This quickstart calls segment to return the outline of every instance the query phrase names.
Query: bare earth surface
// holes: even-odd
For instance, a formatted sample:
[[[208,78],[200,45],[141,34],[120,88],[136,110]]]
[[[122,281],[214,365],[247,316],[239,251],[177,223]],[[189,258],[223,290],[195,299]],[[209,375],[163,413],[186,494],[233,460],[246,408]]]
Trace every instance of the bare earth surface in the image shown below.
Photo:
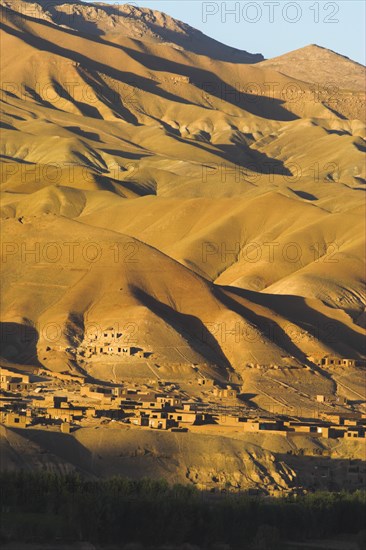
[[[323,370],[315,360],[328,355],[364,360],[365,292],[365,140],[364,67],[336,53],[315,45],[264,62],[263,56],[229,48],[165,14],[131,6],[116,7],[68,2],[46,7],[45,3],[1,0],[1,18],[1,122],[2,356],[2,366],[82,374],[104,382],[164,380],[177,382],[189,397],[206,399],[191,387],[192,368],[219,382],[240,384],[243,400],[254,409],[312,416],[317,394],[342,395],[360,412],[365,412],[365,373],[361,368],[345,367]],[[162,477],[199,486],[266,487],[281,492],[301,481],[308,484],[316,456],[293,464],[290,451],[303,448],[309,456],[318,444],[308,435],[292,444],[282,435],[246,434],[222,427],[193,426],[188,433],[165,433],[114,423],[102,426],[85,423],[68,436],[51,429],[1,429],[2,468],[35,467],[60,471],[79,470],[90,476],[122,475]],[[89,360],[76,352],[86,339],[91,326],[102,332],[111,326],[127,337],[125,342],[147,353],[138,360]],[[342,441],[338,447],[330,439],[323,447],[330,458],[365,460],[364,442]]]

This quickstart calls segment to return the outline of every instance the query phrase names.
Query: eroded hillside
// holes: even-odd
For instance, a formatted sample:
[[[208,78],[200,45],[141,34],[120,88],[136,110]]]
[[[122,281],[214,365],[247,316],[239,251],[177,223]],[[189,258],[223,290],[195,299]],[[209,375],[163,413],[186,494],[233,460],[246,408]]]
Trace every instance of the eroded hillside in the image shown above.
[[[334,353],[356,358],[363,356],[364,290],[364,187],[365,181],[363,99],[360,84],[364,68],[334,53],[316,46],[273,60],[223,47],[190,27],[163,14],[131,7],[91,6],[74,2],[55,4],[52,9],[36,3],[2,1],[2,142],[1,146],[2,200],[4,358],[11,362],[42,364],[53,370],[89,368],[78,364],[73,350],[84,340],[86,326],[97,323],[102,330],[117,323],[137,326],[137,345],[149,351],[157,364],[208,364],[225,378],[231,372],[241,372],[247,363],[312,366],[312,358]],[[334,91],[325,84],[333,67],[345,76]],[[34,330],[34,345],[26,347],[20,336],[25,326]],[[58,336],[51,341],[45,327],[55,324]],[[293,71],[293,59],[300,57],[304,62]],[[315,47],[317,63],[307,70]]]

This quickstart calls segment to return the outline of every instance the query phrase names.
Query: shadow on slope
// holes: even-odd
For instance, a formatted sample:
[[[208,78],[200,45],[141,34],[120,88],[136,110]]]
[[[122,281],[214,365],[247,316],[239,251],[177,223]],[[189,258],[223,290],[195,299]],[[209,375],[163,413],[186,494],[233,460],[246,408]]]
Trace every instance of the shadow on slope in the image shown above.
[[[170,93],[159,87],[158,83],[152,80],[127,71],[122,71],[92,59],[75,51],[65,48],[54,43],[39,36],[34,36],[26,32],[11,27],[0,21],[0,29],[7,33],[16,37],[39,51],[47,51],[67,59],[71,59],[74,63],[88,67],[88,71],[98,72],[104,74],[117,81],[123,83],[133,83],[135,87],[163,98],[175,102],[189,105],[193,104],[185,99]],[[47,25],[47,23],[43,21],[33,20],[39,24]],[[65,89],[65,95],[61,96],[66,98],[71,97]],[[97,118],[101,118],[98,111],[93,111]],[[48,24],[52,28],[61,32],[57,27]],[[94,116],[89,108],[89,114],[84,116]],[[88,109],[88,105],[84,104],[80,107]],[[71,98],[72,102],[76,105],[77,103]],[[61,31],[67,32],[66,28]],[[34,20],[31,17],[26,19]],[[101,41],[100,44],[105,43]]]
[[[244,319],[252,323],[268,340],[281,349],[286,351],[289,356],[292,356],[305,365],[312,366],[305,354],[291,339],[282,328],[279,324],[263,316],[256,313],[240,302],[230,296],[232,293],[236,298],[244,297],[237,288],[227,287],[215,288],[215,292],[218,298],[223,303],[231,310],[234,311]]]
[[[184,23],[179,25],[181,22],[172,18],[178,25],[183,27],[181,33],[169,28],[163,27],[156,24],[149,20],[148,26],[154,36],[161,36],[162,43],[169,42],[183,48],[187,51],[200,55],[204,55],[213,59],[232,63],[245,64],[250,64],[260,62],[264,60],[263,54],[254,54],[225,45],[206,35],[200,31]],[[84,17],[82,12],[71,11],[57,11],[56,6],[65,4],[65,0],[54,0],[51,2],[44,1],[45,7],[50,14],[55,25],[65,25],[78,34],[85,34],[100,37],[105,34],[104,30],[99,28],[96,20],[88,19]],[[97,5],[98,9],[103,10],[107,19],[113,17],[118,20],[120,18],[139,21],[141,18],[141,13],[136,6],[130,5],[131,11],[126,13],[112,5]],[[82,10],[87,8],[84,3],[75,0],[71,4],[79,6]],[[43,4],[42,0],[39,0],[40,4]]]
[[[208,330],[199,318],[192,315],[180,313],[172,308],[153,297],[135,285],[131,285],[131,290],[133,294],[138,300],[169,325],[181,336],[187,340],[193,351],[205,357],[209,362],[213,362],[231,370],[231,365],[223,353],[219,344],[212,334]]]
[[[231,85],[223,81],[216,75],[208,71],[185,65],[156,56],[144,53],[97,38],[86,35],[86,39],[122,50],[133,59],[148,69],[158,72],[164,71],[179,75],[188,76],[193,84],[203,89],[201,93],[205,93],[205,85],[209,85],[210,94],[221,100],[225,89],[225,100],[230,103],[254,115],[273,120],[286,121],[296,120],[300,118],[283,107],[284,101],[263,96],[239,92]],[[192,103],[161,88],[157,82],[135,74],[119,70],[89,58],[79,53],[55,44],[39,36],[34,36],[27,32],[15,29],[1,22],[0,28],[24,41],[38,50],[48,51],[65,58],[71,59],[89,69],[105,74],[120,82],[130,82],[140,89],[146,91],[175,102],[192,105]],[[45,21],[22,15],[23,20],[33,21],[38,24],[50,27],[61,32],[60,28]],[[62,32],[68,33],[79,36],[79,34],[62,27]],[[3,21],[7,20],[6,14],[10,11],[5,9]]]
[[[34,327],[30,325],[11,322],[1,322],[0,328],[1,356],[10,362],[15,362],[19,364],[30,364],[38,366],[42,366],[38,359],[37,348],[37,344],[39,337],[38,332]]]
[[[203,95],[208,93],[220,100],[225,101],[254,115],[273,120],[286,121],[292,121],[300,118],[283,107],[284,101],[274,98],[253,94],[249,94],[237,89],[230,84],[220,79],[216,74],[206,70],[178,63],[174,61],[149,54],[143,53],[124,46],[120,46],[130,57],[144,66],[149,69],[158,72],[162,71],[179,75],[189,77],[191,83],[200,88]]]
[[[11,430],[23,437],[25,436],[31,441],[40,447],[41,454],[51,454],[55,457],[59,458],[73,466],[83,474],[92,475],[97,475],[98,469],[98,465],[95,466],[92,453],[71,435],[59,433],[60,432],[50,431],[28,427],[26,431],[15,428]]]
[[[321,343],[330,348],[337,354],[352,357],[357,359],[365,354],[365,346],[364,337],[336,319],[329,317],[322,313],[312,308],[306,303],[306,299],[302,297],[289,295],[275,295],[256,292],[244,289],[240,289],[232,287],[222,287],[225,291],[254,303],[268,308],[284,318],[289,320],[316,339]]]

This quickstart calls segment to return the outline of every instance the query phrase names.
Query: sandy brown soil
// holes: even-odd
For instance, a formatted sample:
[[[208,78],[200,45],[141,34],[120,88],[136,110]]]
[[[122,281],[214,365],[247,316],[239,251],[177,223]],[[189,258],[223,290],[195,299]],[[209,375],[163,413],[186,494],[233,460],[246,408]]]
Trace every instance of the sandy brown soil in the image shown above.
[[[103,5],[88,8],[77,3],[48,9],[35,1],[37,16],[29,14],[29,3],[1,1],[2,139],[1,145],[2,331],[4,365],[43,366],[53,372],[71,371],[109,382],[159,380],[178,381],[189,395],[200,395],[191,382],[199,371],[221,383],[238,383],[248,406],[278,413],[313,415],[317,393],[345,396],[360,411],[365,403],[364,371],[357,369],[318,369],[313,359],[331,354],[358,359],[365,358],[364,337],[365,312],[364,97],[361,90],[364,68],[343,56],[314,45],[271,60],[223,46],[181,22],[147,9],[122,6],[117,18]],[[70,443],[58,446],[59,434],[28,430],[23,434],[3,430],[6,464],[65,469],[79,467],[92,475],[131,471],[205,483],[270,485],[274,492],[293,483],[293,473],[274,454],[287,454],[288,441],[261,436],[249,441],[230,430],[213,436],[197,427],[187,434],[160,434],[112,426],[102,430],[90,426],[62,439]],[[130,344],[149,353],[143,360],[82,361],[76,353],[91,327],[101,330],[117,326]],[[57,23],[67,7],[79,15],[63,26]],[[342,443],[344,454],[359,456],[359,448]],[[326,86],[330,76],[338,81],[336,94]],[[97,22],[91,25],[89,16],[98,13]],[[298,90],[295,98],[288,95],[289,88]],[[322,87],[314,97],[314,82]],[[274,92],[267,85],[276,82]]]

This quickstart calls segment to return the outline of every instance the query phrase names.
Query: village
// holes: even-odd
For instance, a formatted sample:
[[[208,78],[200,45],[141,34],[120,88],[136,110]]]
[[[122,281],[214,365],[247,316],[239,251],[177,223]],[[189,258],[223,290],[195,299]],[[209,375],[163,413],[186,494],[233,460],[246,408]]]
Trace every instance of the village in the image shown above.
[[[312,418],[267,411],[252,407],[242,400],[240,386],[219,383],[202,375],[194,369],[195,377],[189,381],[192,387],[189,392],[178,383],[159,379],[131,380],[118,384],[89,380],[83,376],[37,369],[30,373],[25,373],[9,367],[1,367],[0,390],[0,422],[7,427],[24,428],[33,426],[58,429],[64,433],[69,433],[91,422],[98,423],[118,422],[143,429],[181,431],[185,432],[198,426],[208,426],[211,434],[221,427],[247,433],[264,433],[278,434],[290,438],[299,434],[328,439],[351,438],[366,441],[366,411],[349,405],[346,398],[338,395],[314,395],[314,413]],[[355,361],[341,358],[324,358],[320,364],[350,364],[357,366]],[[358,368],[365,369],[360,361]]]

